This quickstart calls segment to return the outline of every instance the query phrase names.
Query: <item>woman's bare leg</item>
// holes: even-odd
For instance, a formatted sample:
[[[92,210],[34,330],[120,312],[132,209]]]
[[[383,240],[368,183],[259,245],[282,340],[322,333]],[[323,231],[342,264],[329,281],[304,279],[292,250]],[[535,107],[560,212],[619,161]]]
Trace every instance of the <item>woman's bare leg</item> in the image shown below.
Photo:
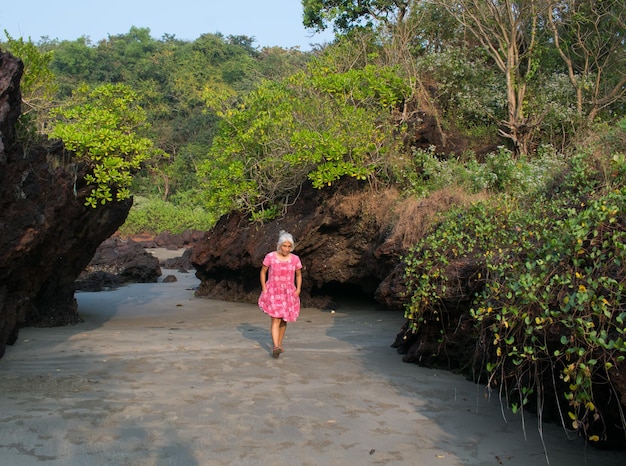
[[[280,353],[284,351],[282,347],[282,341],[284,337],[286,329],[287,323],[281,318],[276,318],[272,317],[270,331],[274,347],[272,351],[273,357],[278,357]]]
[[[270,331],[274,347],[278,347],[280,343],[281,339],[280,332],[280,327],[282,320],[281,318],[276,318],[272,317],[271,322]]]
[[[283,340],[286,330],[287,326],[287,322],[282,319],[281,320],[279,325],[278,334],[278,342],[279,342],[277,346],[282,350],[284,351],[283,344]]]

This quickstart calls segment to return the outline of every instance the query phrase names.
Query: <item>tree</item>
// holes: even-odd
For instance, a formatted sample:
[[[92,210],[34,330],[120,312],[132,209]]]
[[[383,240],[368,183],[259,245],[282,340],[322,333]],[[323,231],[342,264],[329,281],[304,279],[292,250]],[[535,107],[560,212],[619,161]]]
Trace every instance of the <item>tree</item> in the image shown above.
[[[209,155],[197,170],[202,190],[206,195],[205,204],[211,211],[223,213],[231,209],[240,209],[251,214],[254,220],[265,220],[279,214],[296,199],[300,188],[307,178],[316,189],[330,185],[342,177],[347,176],[362,180],[375,180],[394,147],[392,112],[409,92],[408,87],[393,69],[372,66],[340,72],[332,68],[329,62],[316,62],[307,73],[302,72],[278,82],[266,81],[231,108],[221,112],[222,120]]]
[[[9,52],[21,59],[24,64],[24,71],[20,86],[22,97],[22,115],[21,120],[25,119],[34,122],[37,131],[41,133],[45,126],[48,114],[53,104],[53,99],[57,88],[54,75],[49,67],[54,56],[52,51],[41,51],[30,39],[25,42],[22,38],[16,39],[12,38],[5,29],[5,35],[7,39],[6,47]]]
[[[63,41],[59,43],[51,44],[46,45],[53,47],[54,55],[53,59],[51,63],[51,68],[55,74],[59,83],[59,98],[65,98],[70,96],[77,83],[90,81],[94,71],[100,67],[97,52],[87,38],[83,37],[73,41]]]
[[[79,161],[87,164],[91,170],[85,177],[85,181],[94,187],[86,199],[86,205],[93,207],[115,200],[120,201],[129,197],[132,176],[146,160],[163,154],[155,148],[152,141],[138,134],[147,125],[145,112],[138,104],[138,97],[131,89],[124,85],[105,84],[92,89],[85,85],[81,86],[75,91],[69,104],[54,111],[57,119],[49,136],[61,139],[67,149],[75,154]]]
[[[260,52],[257,59],[258,72],[263,79],[270,79],[279,80],[304,69],[310,58],[310,54],[301,51],[296,48],[286,49],[276,46],[272,47],[264,47]]]
[[[566,66],[568,78],[576,93],[578,114],[591,124],[600,111],[618,102],[623,102],[626,94],[626,47],[624,35],[626,28],[626,1],[620,0],[597,1],[593,0],[559,0],[551,2],[548,12],[548,19],[553,38],[554,45]]]
[[[535,77],[538,65],[538,55],[540,51],[540,21],[545,5],[541,0],[439,0],[440,4],[478,41],[493,60],[497,67],[505,76],[506,81],[508,114],[506,120],[502,122],[501,135],[511,140],[516,152],[523,154],[528,152],[533,131],[539,123],[541,116],[528,113],[527,108],[526,94],[529,82]]]
[[[411,4],[411,0],[302,0],[303,10],[303,23],[305,27],[320,31],[325,30],[331,22],[337,32],[347,32],[358,26],[365,27],[372,27],[378,23],[393,23],[402,22]]]

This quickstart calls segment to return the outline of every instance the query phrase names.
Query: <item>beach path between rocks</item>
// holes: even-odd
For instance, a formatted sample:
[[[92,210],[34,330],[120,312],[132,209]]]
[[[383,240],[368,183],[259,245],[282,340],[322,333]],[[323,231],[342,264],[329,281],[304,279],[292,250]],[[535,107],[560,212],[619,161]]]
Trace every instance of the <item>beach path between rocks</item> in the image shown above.
[[[83,323],[70,327],[21,329],[19,339],[0,361],[0,465],[104,465],[417,465],[421,466],[486,465],[577,465],[614,466],[626,464],[624,452],[605,452],[590,448],[555,425],[543,425],[543,444],[535,415],[525,414],[525,430],[519,416],[502,407],[496,394],[488,395],[483,387],[446,371],[430,370],[402,362],[402,357],[390,347],[403,322],[402,314],[348,306],[334,312],[303,308],[299,320],[287,327],[286,352],[277,359],[270,357],[269,319],[254,305],[216,301],[193,297],[198,282],[193,274],[164,270],[164,275],[176,274],[178,282],[130,285],[114,291],[76,294]]]

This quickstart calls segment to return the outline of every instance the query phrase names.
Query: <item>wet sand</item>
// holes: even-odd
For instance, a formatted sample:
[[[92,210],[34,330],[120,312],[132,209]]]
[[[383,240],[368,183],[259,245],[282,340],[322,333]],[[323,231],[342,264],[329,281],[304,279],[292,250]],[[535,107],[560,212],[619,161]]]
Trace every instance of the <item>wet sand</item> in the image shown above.
[[[525,414],[525,429],[519,416],[502,407],[497,396],[455,374],[403,363],[391,345],[404,320],[400,314],[361,308],[341,308],[334,313],[304,308],[298,321],[287,328],[286,352],[277,359],[270,357],[269,320],[256,306],[195,298],[192,293],[198,282],[194,275],[164,270],[179,277],[176,283],[137,284],[108,292],[76,294],[83,323],[70,327],[20,330],[19,339],[0,361],[0,465],[134,465],[416,465],[420,466],[485,465],[575,465],[614,466],[626,464],[626,452],[599,452],[555,425],[543,425],[543,444],[535,415]]]

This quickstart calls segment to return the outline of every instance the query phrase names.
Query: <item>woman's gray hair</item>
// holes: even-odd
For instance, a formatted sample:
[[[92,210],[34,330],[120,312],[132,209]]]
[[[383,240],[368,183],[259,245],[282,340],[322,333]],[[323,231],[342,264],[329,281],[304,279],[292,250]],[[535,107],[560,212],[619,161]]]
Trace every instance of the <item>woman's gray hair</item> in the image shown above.
[[[290,251],[293,251],[295,247],[295,243],[292,235],[284,230],[280,230],[279,236],[277,244],[277,250],[280,250],[280,246],[284,243],[286,242],[290,242],[291,243],[291,247]]]

